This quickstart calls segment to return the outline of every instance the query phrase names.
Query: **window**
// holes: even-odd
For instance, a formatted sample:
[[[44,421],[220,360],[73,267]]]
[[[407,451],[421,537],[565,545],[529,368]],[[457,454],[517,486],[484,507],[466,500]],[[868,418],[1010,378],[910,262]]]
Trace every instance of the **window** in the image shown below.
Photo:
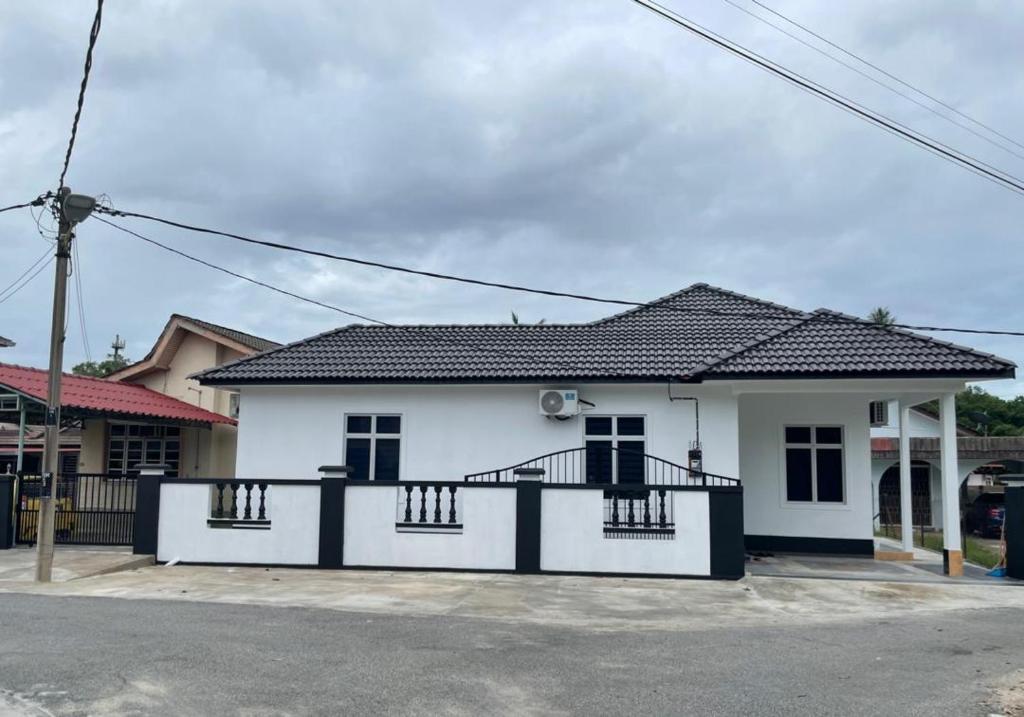
[[[584,421],[584,437],[586,464],[586,483],[644,483],[645,425],[645,416],[587,416]]]
[[[844,503],[844,488],[843,429],[838,426],[788,426],[784,428],[785,438],[786,501],[794,502]]]
[[[345,462],[351,469],[349,477],[358,480],[399,480],[401,417],[396,415],[347,415],[346,420]]]
[[[9,411],[19,410],[18,396],[14,395],[4,395],[0,397],[0,410]]]
[[[164,464],[168,466],[168,476],[178,476],[181,449],[180,428],[175,426],[160,426],[137,424],[111,423],[109,432],[107,456],[107,472],[111,474],[124,475],[136,472],[135,467],[141,463]]]

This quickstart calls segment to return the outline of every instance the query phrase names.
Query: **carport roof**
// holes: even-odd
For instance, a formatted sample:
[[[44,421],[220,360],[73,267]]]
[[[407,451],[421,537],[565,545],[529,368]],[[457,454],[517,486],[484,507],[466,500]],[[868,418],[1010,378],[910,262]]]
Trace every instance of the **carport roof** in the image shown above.
[[[92,415],[130,419],[145,419],[187,424],[236,424],[233,419],[201,408],[136,384],[63,374],[61,389],[61,409],[82,416]],[[0,364],[0,391],[7,390],[21,395],[39,404],[46,404],[48,393],[48,370],[5,364]]]
[[[588,324],[496,325],[350,325],[197,374],[200,382],[211,385],[363,383],[613,381],[642,382],[772,378],[1013,377],[1015,365],[1008,360],[922,335],[884,327],[827,310],[805,312],[703,284],[696,285],[625,312]]]

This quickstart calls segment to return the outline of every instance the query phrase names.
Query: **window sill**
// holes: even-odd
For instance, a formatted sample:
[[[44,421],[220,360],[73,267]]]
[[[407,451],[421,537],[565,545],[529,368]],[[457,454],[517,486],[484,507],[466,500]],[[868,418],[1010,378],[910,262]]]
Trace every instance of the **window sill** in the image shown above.
[[[238,529],[261,530],[269,530],[271,527],[271,520],[262,520],[222,518],[209,518],[207,521],[208,527],[219,529]]]

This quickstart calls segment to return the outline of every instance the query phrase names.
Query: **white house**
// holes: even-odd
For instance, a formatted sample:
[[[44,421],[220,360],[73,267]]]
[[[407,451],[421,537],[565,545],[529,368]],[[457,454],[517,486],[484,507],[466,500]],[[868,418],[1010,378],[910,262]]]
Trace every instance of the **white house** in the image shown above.
[[[545,468],[545,487],[654,483],[690,465],[691,449],[701,449],[703,464],[681,480],[691,484],[707,473],[741,480],[746,548],[873,555],[873,496],[870,403],[891,400],[902,413],[915,405],[938,398],[939,467],[957,466],[954,396],[967,382],[1014,377],[1015,364],[988,354],[825,310],[804,312],[699,283],[644,306],[588,324],[502,325],[348,326],[200,373],[200,383],[240,392],[237,471],[240,480],[315,479],[322,464],[350,466],[350,484],[359,481],[450,481],[502,479],[502,469],[523,465]],[[572,535],[545,535],[542,563],[586,571],[594,558],[574,551]],[[958,574],[962,566],[955,497],[943,512],[948,572]],[[677,499],[675,521],[700,531],[699,505]],[[402,489],[391,552],[366,559],[393,565],[401,545]],[[940,493],[956,496],[958,469],[944,470]],[[642,563],[644,555],[607,540],[597,545]],[[494,501],[474,509],[493,511],[493,524],[508,519],[507,508]],[[558,499],[567,511],[583,502],[568,490]],[[364,520],[371,510],[354,516],[346,503],[346,542],[352,520]],[[547,408],[538,401],[550,389],[562,395]],[[409,508],[415,514],[421,497],[409,487]],[[423,488],[422,505],[433,509],[434,494]],[[545,493],[544,516],[558,502]],[[910,482],[910,455],[906,455],[903,481]],[[448,509],[439,486],[435,503]],[[451,516],[457,507],[452,489]]]

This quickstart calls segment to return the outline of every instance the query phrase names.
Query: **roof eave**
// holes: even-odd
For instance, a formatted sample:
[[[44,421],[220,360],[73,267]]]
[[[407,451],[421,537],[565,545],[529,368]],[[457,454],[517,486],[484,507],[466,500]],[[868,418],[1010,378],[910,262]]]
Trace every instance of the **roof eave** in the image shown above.
[[[572,383],[677,384],[687,384],[702,383],[702,378],[689,376],[569,376],[531,375],[519,377],[504,377],[500,376],[480,377],[422,378],[409,377],[377,378],[350,378],[328,377],[294,378],[199,378],[201,385],[232,387],[251,386],[304,386],[327,385],[477,385],[500,384]]]
[[[705,375],[704,380],[758,380],[773,379],[788,380],[811,379],[963,379],[971,380],[1000,379],[1015,379],[1015,368],[1009,367],[999,371],[888,371],[884,372],[874,371],[800,372],[724,372]]]

